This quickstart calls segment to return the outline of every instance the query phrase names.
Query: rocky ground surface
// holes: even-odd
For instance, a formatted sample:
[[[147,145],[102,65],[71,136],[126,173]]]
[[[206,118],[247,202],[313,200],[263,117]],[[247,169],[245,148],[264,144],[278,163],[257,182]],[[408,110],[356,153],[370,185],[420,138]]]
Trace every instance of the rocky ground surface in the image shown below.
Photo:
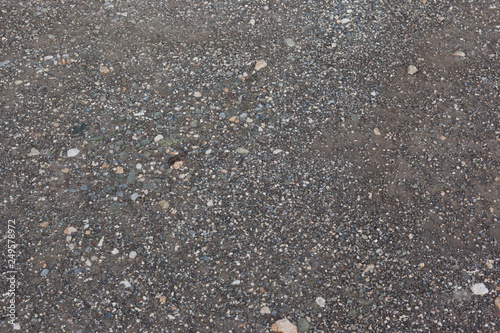
[[[6,0],[0,3],[0,119],[2,272],[2,286],[0,326],[7,331],[52,332],[498,332],[500,313],[499,135],[500,35],[499,7],[496,1],[180,1],[18,1]],[[10,322],[8,304],[15,303],[15,320]]]

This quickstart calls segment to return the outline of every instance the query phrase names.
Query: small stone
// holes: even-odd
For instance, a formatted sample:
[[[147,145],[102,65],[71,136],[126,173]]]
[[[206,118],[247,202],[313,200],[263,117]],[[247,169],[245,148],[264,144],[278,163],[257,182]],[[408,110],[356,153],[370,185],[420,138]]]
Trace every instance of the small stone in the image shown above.
[[[233,123],[239,123],[239,118],[235,116],[233,116],[229,118],[229,121]]]
[[[290,47],[294,47],[295,46],[295,42],[290,38],[286,38],[284,41],[286,45],[286,46]]]
[[[40,154],[40,152],[35,148],[31,148],[31,150],[29,154],[27,155],[30,156],[36,156]]]
[[[48,223],[50,222],[46,221],[44,222],[43,222],[39,224],[41,226],[39,227],[45,228],[50,224]]]
[[[169,208],[169,204],[166,200],[162,200],[158,203],[160,207],[163,210],[165,210]]]
[[[205,152],[206,155],[208,155],[212,153],[212,149],[207,149]]]
[[[471,288],[472,293],[476,295],[484,295],[488,293],[489,291],[483,283],[476,283],[478,284],[474,284]]]
[[[254,19],[250,19],[249,23],[251,26],[255,25],[255,20]]]
[[[131,200],[136,201],[139,196],[139,194],[135,193],[134,192],[131,196]]]
[[[260,60],[256,62],[254,69],[257,71],[258,71],[266,67],[267,65],[266,61],[264,60]]]
[[[374,130],[373,131],[375,135],[380,136],[381,134],[380,130],[378,128],[374,128]]]
[[[235,151],[237,152],[235,153],[244,154],[248,154],[249,152],[250,151],[242,147],[238,147]]]
[[[273,154],[278,154],[284,151],[280,149],[275,149],[274,151],[273,149]]]
[[[288,319],[284,318],[275,322],[271,327],[271,330],[275,332],[284,333],[298,333],[297,328],[296,326],[291,323]]]
[[[305,318],[299,318],[297,324],[298,332],[303,333],[308,331],[310,327],[310,325],[309,321]]]
[[[160,135],[155,136],[154,141],[156,143],[157,143],[164,138],[163,135],[159,134]]]
[[[350,22],[351,20],[348,18],[344,18],[339,22],[342,24],[346,24]]]
[[[462,51],[455,51],[453,55],[457,57],[464,57],[466,56],[464,52]]]
[[[417,73],[418,71],[417,67],[413,65],[409,65],[407,69],[407,73],[410,75],[413,75]]]
[[[44,277],[48,275],[49,271],[48,269],[43,269],[41,272],[41,276]]]
[[[183,165],[183,161],[177,161],[172,165],[174,166],[172,166],[174,170],[178,170]]]
[[[98,244],[97,245],[98,247],[102,247],[103,245],[104,240],[104,236],[102,236]]]
[[[78,155],[80,151],[76,148],[72,148],[67,151],[67,157],[74,157]]]
[[[110,252],[115,255],[119,253],[119,250],[115,248]]]
[[[214,204],[213,200],[209,200],[207,203],[208,208],[209,207],[213,207],[214,205]]]
[[[135,259],[137,256],[137,252],[135,251],[131,251],[129,254],[129,258],[131,259]]]
[[[320,307],[325,307],[326,301],[323,297],[317,297],[315,301]]]
[[[23,81],[21,80],[16,80],[14,81],[15,85],[19,85],[23,83]]]
[[[137,164],[136,165],[136,169],[141,170],[142,169],[142,165],[143,164],[139,163]]]
[[[123,167],[119,166],[117,167],[116,168],[115,173],[118,174],[123,174],[124,172],[124,171]]]
[[[70,235],[78,230],[74,227],[70,226],[68,227],[64,230],[64,234]]]
[[[232,282],[231,285],[240,285],[241,284],[241,280],[236,280]]]
[[[161,295],[163,296],[160,297],[160,302],[163,304],[167,303],[166,302],[166,296]]]
[[[123,280],[125,281],[121,281],[120,284],[121,285],[125,286],[124,287],[124,288],[128,288],[131,287],[130,281],[129,283],[127,280]]]
[[[500,296],[498,297],[496,297],[494,302],[498,309],[500,310]]]
[[[194,95],[194,97],[198,97],[198,98],[202,96],[201,92],[195,92]]]
[[[261,308],[260,313],[260,314],[264,315],[266,314],[270,314],[271,312],[269,307],[265,306]]]
[[[104,74],[108,74],[110,71],[110,69],[108,67],[104,66],[100,66],[99,71],[100,69],[100,72]]]
[[[69,173],[69,168],[65,168],[61,169],[61,172],[65,173]]]
[[[175,316],[169,314],[168,316],[167,314],[167,318],[170,320],[174,320],[175,318]]]

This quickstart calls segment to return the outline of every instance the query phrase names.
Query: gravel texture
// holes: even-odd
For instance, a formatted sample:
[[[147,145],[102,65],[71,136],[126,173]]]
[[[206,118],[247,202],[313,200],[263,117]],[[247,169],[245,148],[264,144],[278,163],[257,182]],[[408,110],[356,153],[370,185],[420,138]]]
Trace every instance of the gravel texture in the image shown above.
[[[500,145],[500,33],[498,4],[494,1],[270,1],[4,1],[0,2],[1,220],[2,271],[15,271],[2,274],[2,329],[26,332],[271,332],[272,328],[300,332],[498,332],[500,314],[499,187]],[[11,301],[15,302],[15,321],[6,315]]]

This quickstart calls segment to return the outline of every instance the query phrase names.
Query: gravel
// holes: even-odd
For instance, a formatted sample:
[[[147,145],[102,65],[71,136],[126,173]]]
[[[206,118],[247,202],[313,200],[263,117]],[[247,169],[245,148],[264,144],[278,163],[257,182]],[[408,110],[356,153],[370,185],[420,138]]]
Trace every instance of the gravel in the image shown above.
[[[0,319],[0,327],[29,332],[272,332],[272,325],[283,320],[289,329],[304,332],[411,332],[416,331],[495,332],[499,330],[499,196],[499,42],[498,11],[493,0],[468,2],[424,1],[191,1],[13,2],[1,2],[2,50],[0,55],[1,185],[3,267],[17,277],[14,294],[3,292],[4,310],[15,299],[15,327],[7,316]],[[8,241],[17,243],[14,255]]]

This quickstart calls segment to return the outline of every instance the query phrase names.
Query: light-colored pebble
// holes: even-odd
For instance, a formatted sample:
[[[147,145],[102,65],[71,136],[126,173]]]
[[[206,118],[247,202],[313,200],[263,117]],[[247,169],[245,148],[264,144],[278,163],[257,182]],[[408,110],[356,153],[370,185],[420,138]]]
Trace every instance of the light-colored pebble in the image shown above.
[[[374,128],[374,130],[373,131],[375,135],[380,136],[381,134],[380,130],[378,128]]]
[[[110,252],[115,255],[119,253],[119,250],[115,248]]]
[[[325,307],[326,301],[323,297],[317,297],[315,301],[320,307]]]
[[[110,71],[110,69],[108,67],[104,66],[100,66],[99,71],[100,69],[100,72],[104,74],[108,74]]]
[[[258,61],[257,61],[254,67],[255,70],[258,71],[266,67],[267,66],[267,62],[264,60],[260,60]]]
[[[290,38],[286,38],[284,41],[286,45],[286,46],[290,47],[294,47],[296,45],[294,41]]]
[[[238,147],[235,151],[237,152],[235,153],[244,154],[248,154],[249,152],[250,151],[242,147]]]
[[[129,254],[129,258],[131,259],[135,259],[137,256],[137,252],[135,251],[131,251]]]
[[[476,295],[484,295],[488,293],[489,291],[486,286],[482,283],[476,283],[478,284],[474,284],[471,288],[472,293]]]
[[[198,92],[198,91],[194,93],[194,97],[197,97],[198,98],[202,96],[201,92]]]
[[[249,24],[252,26],[255,25],[255,21],[253,18],[249,20]]]
[[[30,156],[36,156],[40,154],[40,152],[35,148],[31,148],[31,150],[29,154],[27,155]]]
[[[241,280],[236,280],[232,282],[231,285],[240,285],[241,284]]]
[[[74,227],[70,226],[68,227],[64,230],[64,234],[69,235],[70,235],[78,230]]]
[[[160,207],[163,210],[165,210],[169,208],[169,204],[168,201],[164,200],[162,200],[158,203]]]
[[[271,312],[269,307],[265,306],[261,308],[260,313],[260,314],[264,315],[266,314],[270,314]]]
[[[129,283],[127,280],[124,280],[120,282],[121,283],[119,284],[124,286],[124,288],[128,288],[131,287],[130,281]]]
[[[413,65],[409,65],[407,69],[407,74],[409,75],[413,75],[417,73],[418,71],[417,67]]]
[[[453,55],[457,57],[464,57],[466,56],[464,52],[462,51],[455,51]]]
[[[73,157],[77,156],[80,152],[77,148],[72,148],[67,151],[67,157]]]
[[[298,333],[297,327],[291,323],[288,319],[284,318],[275,322],[271,327],[271,330],[275,332],[284,333]]]
[[[158,142],[164,138],[164,136],[160,134],[156,136],[155,135],[154,142],[158,143],[156,142]]]
[[[139,196],[139,194],[135,193],[134,192],[131,196],[131,200],[136,201]]]

